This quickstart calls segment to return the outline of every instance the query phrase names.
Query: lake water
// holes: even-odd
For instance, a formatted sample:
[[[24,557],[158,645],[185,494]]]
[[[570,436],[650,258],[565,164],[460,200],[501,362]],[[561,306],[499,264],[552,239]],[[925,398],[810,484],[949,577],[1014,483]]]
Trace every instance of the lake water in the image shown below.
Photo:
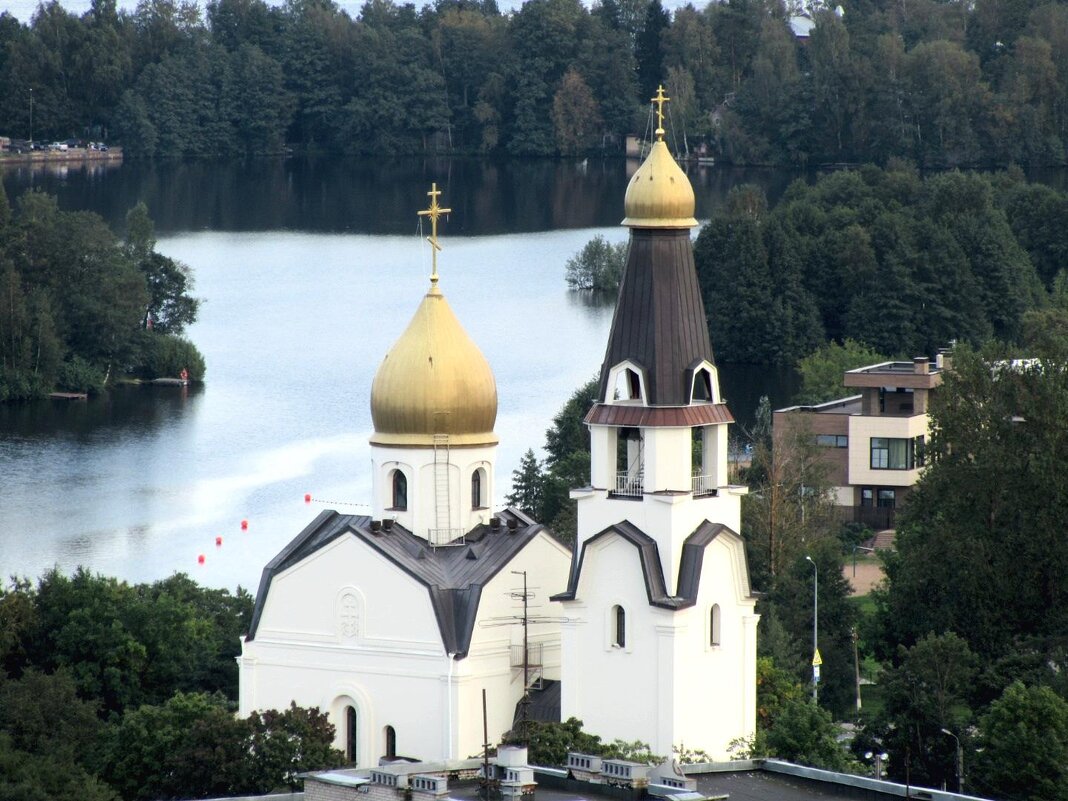
[[[628,169],[623,163],[416,161],[382,163],[277,161],[230,165],[204,163],[4,173],[4,186],[12,198],[34,186],[57,194],[64,209],[92,209],[120,229],[126,209],[143,198],[157,222],[160,251],[192,266],[203,303],[199,321],[187,332],[206,356],[207,382],[199,388],[122,388],[84,403],[54,402],[0,405],[0,573],[33,576],[54,565],[68,572],[79,565],[134,581],[159,579],[181,569],[210,586],[255,586],[263,565],[322,508],[358,511],[369,495],[370,384],[383,355],[407,324],[428,284],[429,254],[415,220],[431,181],[438,182],[453,213],[442,227],[441,286],[454,310],[495,370],[499,396],[498,504],[509,489],[509,477],[527,447],[540,448],[551,419],[576,387],[597,373],[613,309],[565,289],[564,262],[596,233],[621,242],[628,232],[619,226]],[[723,366],[723,390],[738,418],[747,420],[759,395],[770,390],[775,405],[789,401],[790,380],[761,370]],[[694,174],[699,214],[706,216],[734,182],[757,179],[775,196],[790,179],[778,174],[706,170]]]

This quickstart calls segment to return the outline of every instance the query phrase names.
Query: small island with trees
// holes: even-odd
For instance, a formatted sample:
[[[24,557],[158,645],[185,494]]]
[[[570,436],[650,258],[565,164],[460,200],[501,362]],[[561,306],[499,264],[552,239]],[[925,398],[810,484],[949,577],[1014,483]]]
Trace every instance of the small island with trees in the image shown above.
[[[188,267],[155,251],[154,227],[144,204],[138,204],[127,214],[125,238],[119,238],[94,212],[61,212],[54,197],[36,191],[24,193],[12,207],[0,186],[0,401],[42,397],[56,390],[74,393],[93,393],[124,379],[150,380],[185,375],[191,381],[202,381],[206,364],[193,344],[181,336],[186,326],[195,320],[199,302],[191,295],[192,277]]]

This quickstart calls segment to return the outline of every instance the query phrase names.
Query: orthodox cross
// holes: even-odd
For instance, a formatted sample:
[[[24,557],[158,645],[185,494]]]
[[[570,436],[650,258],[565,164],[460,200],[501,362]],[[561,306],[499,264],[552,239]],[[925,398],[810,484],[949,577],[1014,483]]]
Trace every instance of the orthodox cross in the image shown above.
[[[663,136],[665,132],[663,125],[664,116],[663,111],[663,104],[671,99],[664,94],[664,89],[662,85],[658,85],[657,96],[651,99],[658,106],[657,110],[658,126],[655,132],[659,140],[663,141]]]
[[[426,239],[432,245],[432,272],[430,279],[432,283],[436,283],[439,279],[436,260],[437,252],[441,250],[437,237],[437,223],[440,216],[451,212],[450,208],[442,208],[438,203],[438,197],[441,193],[433,182],[431,190],[427,194],[431,199],[429,208],[418,212],[418,216],[429,216],[433,233]]]

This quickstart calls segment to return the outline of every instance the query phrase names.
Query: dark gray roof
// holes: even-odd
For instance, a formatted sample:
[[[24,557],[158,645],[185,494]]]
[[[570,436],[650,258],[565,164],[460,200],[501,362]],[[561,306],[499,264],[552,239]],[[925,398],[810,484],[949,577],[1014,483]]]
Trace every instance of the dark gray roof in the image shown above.
[[[635,546],[638,552],[644,578],[649,604],[657,607],[675,610],[695,605],[699,589],[705,548],[718,535],[732,530],[722,524],[712,523],[706,520],[684,541],[680,564],[678,586],[674,595],[669,594],[665,579],[656,541],[629,521],[625,521],[612,525],[585,541],[580,551],[573,555],[571,571],[567,591],[551,597],[557,601],[575,600],[586,550],[590,544],[613,533]]]
[[[497,532],[484,525],[477,526],[465,536],[465,544],[434,548],[396,523],[390,530],[371,531],[371,517],[358,515],[344,515],[332,510],[323,511],[263,569],[247,640],[255,638],[271,583],[275,575],[298,563],[340,537],[354,537],[375,550],[425,586],[430,596],[445,650],[461,658],[466,656],[469,648],[482,588],[532,540],[540,533],[547,530],[517,509],[510,508],[497,514],[502,524]],[[508,520],[516,520],[515,530],[508,529]]]
[[[692,368],[702,360],[714,361],[707,322],[697,277],[689,231],[665,229],[632,229],[628,256],[601,374],[601,399],[606,397],[610,367],[629,359],[646,370],[646,401],[650,406],[680,406],[689,404]]]
[[[694,775],[698,783],[698,792],[711,796],[729,795],[730,801],[811,801],[834,798],[863,801],[872,797],[859,788],[816,782],[803,778],[758,770],[748,771],[712,773]]]
[[[560,723],[561,719],[561,683],[557,680],[542,679],[542,688],[533,690],[529,694],[529,703],[527,709],[527,719],[540,722]],[[513,723],[513,727],[521,720],[523,700],[521,699],[516,706]]]

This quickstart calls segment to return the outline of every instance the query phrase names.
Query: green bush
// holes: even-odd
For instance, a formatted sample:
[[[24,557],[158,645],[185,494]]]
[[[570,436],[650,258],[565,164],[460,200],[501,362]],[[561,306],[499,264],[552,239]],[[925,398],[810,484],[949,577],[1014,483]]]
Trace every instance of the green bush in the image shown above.
[[[180,337],[162,334],[148,334],[143,340],[141,355],[141,362],[134,371],[140,378],[151,379],[163,377],[177,377],[183,369],[187,370],[191,381],[202,381],[205,373],[205,363],[202,355],[190,341]]]
[[[0,402],[14,400],[24,400],[45,395],[48,391],[48,387],[43,382],[40,377],[23,370],[13,370],[9,368],[0,367]]]
[[[75,355],[60,365],[56,383],[58,388],[66,391],[96,393],[102,391],[106,382],[106,373],[83,358]]]

